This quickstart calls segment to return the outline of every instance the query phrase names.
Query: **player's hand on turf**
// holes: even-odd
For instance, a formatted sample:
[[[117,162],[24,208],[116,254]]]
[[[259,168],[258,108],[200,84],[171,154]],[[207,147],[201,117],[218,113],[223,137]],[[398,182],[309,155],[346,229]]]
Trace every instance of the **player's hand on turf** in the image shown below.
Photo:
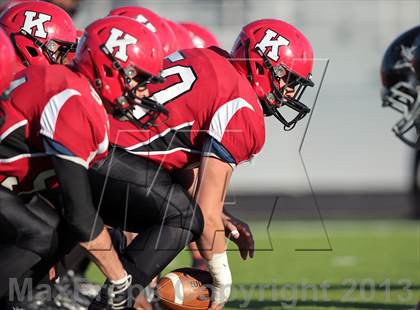
[[[229,214],[223,213],[223,221],[224,223],[226,236],[238,246],[242,259],[246,260],[248,256],[253,259],[254,253],[254,241],[252,233],[249,225],[237,218]]]
[[[147,298],[144,293],[144,291],[137,296],[134,307],[134,309],[139,310],[151,310],[153,309],[152,305],[148,302]]]
[[[48,275],[49,281],[53,282],[53,281],[57,280],[58,277],[57,268],[58,267],[54,266],[52,267],[51,267],[48,273]]]

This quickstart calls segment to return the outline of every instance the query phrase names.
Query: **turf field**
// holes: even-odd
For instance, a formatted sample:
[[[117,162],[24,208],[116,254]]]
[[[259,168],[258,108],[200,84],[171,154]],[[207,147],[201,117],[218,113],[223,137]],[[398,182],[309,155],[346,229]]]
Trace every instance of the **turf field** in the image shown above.
[[[309,309],[415,309],[415,305],[420,299],[420,222],[408,221],[326,221],[325,226],[332,247],[330,247],[322,226],[319,222],[276,222],[271,224],[268,235],[266,224],[254,222],[251,226],[254,232],[256,243],[255,259],[243,262],[236,251],[230,251],[230,263],[235,285],[227,309],[286,309],[290,308]],[[189,264],[189,254],[185,250],[167,269],[172,270]],[[89,273],[90,278],[98,280],[98,272],[92,268]]]

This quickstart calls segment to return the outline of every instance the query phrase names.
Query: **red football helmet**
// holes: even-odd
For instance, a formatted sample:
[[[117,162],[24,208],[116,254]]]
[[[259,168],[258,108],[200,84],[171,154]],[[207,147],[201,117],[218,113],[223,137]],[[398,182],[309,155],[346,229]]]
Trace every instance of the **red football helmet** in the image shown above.
[[[196,23],[188,22],[181,22],[180,25],[186,28],[189,33],[193,43],[195,47],[200,48],[206,48],[210,46],[218,46],[220,45],[217,39],[209,30],[202,26]]]
[[[273,115],[284,124],[286,130],[291,130],[300,119],[310,112],[309,108],[299,101],[306,87],[315,85],[311,80],[311,75],[313,64],[313,51],[310,43],[304,35],[293,26],[283,21],[272,19],[264,19],[250,23],[243,28],[234,45],[231,54],[231,62],[239,71],[247,77],[253,87],[261,102],[266,115]],[[285,116],[280,112],[282,106],[288,106],[298,114],[290,120],[286,120]]]
[[[162,18],[152,11],[142,7],[128,6],[117,8],[108,13],[111,16],[124,16],[136,19],[139,22],[145,25],[150,30],[155,33],[161,42],[164,53],[164,56],[171,54],[177,50],[177,44],[174,32],[172,30],[163,18]]]
[[[82,38],[79,43],[73,63],[76,69],[87,77],[110,109],[115,117],[124,120],[130,120],[143,127],[151,125],[159,113],[166,112],[163,107],[149,98],[139,98],[136,93],[150,83],[163,82],[160,74],[163,64],[163,53],[161,43],[154,33],[150,31],[147,27],[131,18],[119,16],[111,16],[95,21],[86,28]],[[146,124],[138,122],[139,108],[143,112],[145,107],[149,113],[150,119]]]
[[[165,19],[165,20],[173,31],[175,35],[178,47],[177,51],[178,50],[193,48],[195,47],[189,34],[189,33],[186,28],[185,28],[179,24],[171,20],[167,19]]]
[[[10,41],[8,36],[0,29],[0,96],[8,87],[13,78],[15,71],[15,54],[13,46]]]
[[[57,6],[47,2],[31,1],[26,1],[15,5],[6,10],[0,17],[0,24],[9,36],[14,47],[19,60],[25,67],[34,64],[65,63],[67,54],[75,51],[76,43],[76,30],[71,18],[64,10]]]

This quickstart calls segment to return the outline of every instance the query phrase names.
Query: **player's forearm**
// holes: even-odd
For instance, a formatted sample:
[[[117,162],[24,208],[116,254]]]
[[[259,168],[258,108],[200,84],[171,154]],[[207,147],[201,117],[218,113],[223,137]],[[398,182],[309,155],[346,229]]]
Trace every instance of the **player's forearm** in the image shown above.
[[[69,229],[73,234],[75,238],[78,242],[87,242],[97,237],[104,228],[104,224],[101,218],[97,215],[97,211],[94,206],[90,188],[89,180],[86,168],[70,160],[56,156],[51,156],[54,167],[61,189],[63,200],[62,206],[63,208],[63,218]]]
[[[206,219],[203,233],[199,241],[200,252],[207,261],[209,272],[211,273],[213,280],[212,301],[215,305],[221,305],[227,301],[230,295],[232,280],[231,272],[230,272],[226,248],[224,231],[224,227],[220,213],[217,218],[213,217],[208,220],[209,218],[205,216]]]
[[[112,245],[111,239],[107,230],[104,228],[98,236],[94,239],[88,242],[79,243],[87,252],[91,258],[95,263],[101,270],[109,280],[114,281],[121,279],[127,275],[121,263],[115,250]]]
[[[198,242],[198,246],[201,254],[205,259],[210,260],[215,253],[221,253],[225,252],[226,248],[226,244],[224,230],[224,226],[222,220],[220,216],[207,216],[204,214],[205,219],[205,223],[203,232]]]

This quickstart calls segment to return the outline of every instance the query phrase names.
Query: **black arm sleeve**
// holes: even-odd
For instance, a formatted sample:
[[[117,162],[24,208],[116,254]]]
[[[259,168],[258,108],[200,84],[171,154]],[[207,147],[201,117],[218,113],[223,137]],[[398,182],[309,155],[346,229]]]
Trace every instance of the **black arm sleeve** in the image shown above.
[[[64,218],[70,229],[74,232],[76,239],[80,242],[86,242],[95,239],[103,229],[104,225],[102,220],[94,207],[91,192],[87,171],[83,166],[62,158],[55,156],[51,156],[54,168],[59,182],[63,196],[63,208]]]

